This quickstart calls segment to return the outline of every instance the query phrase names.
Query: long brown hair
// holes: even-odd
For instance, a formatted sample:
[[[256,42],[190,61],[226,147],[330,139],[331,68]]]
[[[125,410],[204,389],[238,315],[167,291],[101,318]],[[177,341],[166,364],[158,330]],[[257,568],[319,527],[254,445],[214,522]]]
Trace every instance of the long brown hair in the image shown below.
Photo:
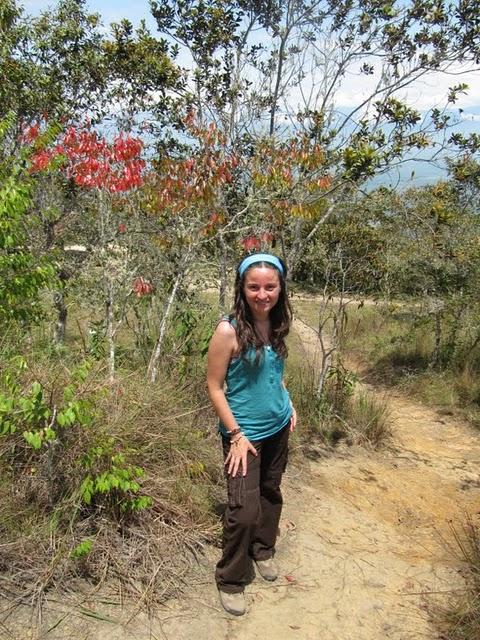
[[[252,264],[240,275],[237,266],[234,294],[234,308],[231,317],[236,319],[236,331],[241,355],[245,356],[250,347],[255,348],[256,352],[255,364],[259,364],[262,353],[262,349],[265,343],[255,330],[254,320],[249,306],[245,298],[244,287],[246,275],[251,268],[260,267],[265,267],[275,270],[278,274],[280,285],[280,291],[277,303],[269,314],[271,326],[270,333],[270,344],[278,355],[283,358],[287,358],[288,352],[285,339],[289,332],[293,314],[286,290],[286,265],[279,259],[283,269],[283,275],[272,263],[260,261]]]

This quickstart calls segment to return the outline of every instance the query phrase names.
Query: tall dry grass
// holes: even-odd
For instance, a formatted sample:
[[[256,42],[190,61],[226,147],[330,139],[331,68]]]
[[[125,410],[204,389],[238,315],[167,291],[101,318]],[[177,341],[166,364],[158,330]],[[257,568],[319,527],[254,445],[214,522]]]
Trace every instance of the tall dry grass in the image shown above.
[[[387,399],[379,397],[368,390],[360,390],[350,401],[346,413],[345,419],[348,436],[355,444],[366,445],[377,448],[385,444],[391,438],[393,422]]]
[[[380,398],[369,390],[358,388],[358,379],[354,373],[340,366],[332,370],[321,395],[317,392],[318,364],[302,346],[299,336],[294,333],[290,339],[291,351],[287,364],[287,384],[300,418],[299,431],[300,441],[307,447],[316,441],[328,447],[333,447],[340,441],[377,448],[383,445],[391,435],[392,421],[386,398]]]
[[[197,352],[176,359],[173,348],[163,365],[156,385],[146,384],[144,369],[122,367],[114,383],[109,382],[105,365],[97,361],[78,393],[92,400],[92,419],[89,425],[74,424],[64,430],[60,439],[36,451],[29,447],[20,430],[0,436],[0,590],[12,602],[41,602],[49,591],[67,588],[73,578],[81,578],[96,587],[104,582],[148,607],[178,593],[206,543],[218,543],[220,539],[219,511],[223,500],[223,467],[214,416],[207,398],[201,358]],[[12,353],[21,352],[31,365],[18,382],[26,392],[34,380],[42,385],[47,400],[53,404],[60,398],[82,354],[67,347],[60,350],[48,350],[30,337],[13,349],[4,349],[4,364]],[[132,491],[122,491],[110,485],[104,493],[97,491],[88,505],[82,498],[81,485],[86,474],[107,474],[113,469],[113,482],[137,469],[142,471],[130,484]],[[139,496],[149,498],[144,506],[129,508]]]
[[[465,583],[465,590],[460,593],[456,592],[447,597],[448,603],[434,604],[430,607],[431,618],[439,632],[441,640],[478,640],[480,636],[480,521],[478,517],[468,516],[462,524],[451,524],[453,543],[448,545],[449,551],[461,568]]]
[[[375,384],[396,387],[428,404],[459,413],[475,425],[480,425],[480,345],[469,350],[468,345],[475,333],[465,319],[467,329],[458,335],[458,345],[453,349],[447,344],[442,345],[439,362],[433,367],[434,336],[431,323],[426,317],[419,320],[416,308],[411,309],[405,304],[371,306],[350,309],[347,329],[346,354],[360,364],[365,376]]]

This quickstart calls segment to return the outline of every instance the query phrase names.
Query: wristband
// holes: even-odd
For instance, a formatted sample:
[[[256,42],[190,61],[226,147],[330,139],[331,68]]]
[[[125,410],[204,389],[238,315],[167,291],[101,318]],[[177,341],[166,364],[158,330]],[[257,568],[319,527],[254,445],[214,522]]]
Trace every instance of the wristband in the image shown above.
[[[228,435],[230,438],[230,439],[236,435],[240,433],[241,433],[241,429],[239,427],[231,431],[229,431]]]

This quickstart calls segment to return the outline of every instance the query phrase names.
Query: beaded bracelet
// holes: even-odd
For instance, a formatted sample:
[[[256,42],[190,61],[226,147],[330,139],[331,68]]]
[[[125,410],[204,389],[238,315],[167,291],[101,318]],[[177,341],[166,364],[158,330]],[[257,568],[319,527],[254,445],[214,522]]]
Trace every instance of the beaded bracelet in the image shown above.
[[[236,435],[240,433],[241,433],[241,429],[239,427],[231,431],[230,430],[228,434],[230,438],[230,439]]]

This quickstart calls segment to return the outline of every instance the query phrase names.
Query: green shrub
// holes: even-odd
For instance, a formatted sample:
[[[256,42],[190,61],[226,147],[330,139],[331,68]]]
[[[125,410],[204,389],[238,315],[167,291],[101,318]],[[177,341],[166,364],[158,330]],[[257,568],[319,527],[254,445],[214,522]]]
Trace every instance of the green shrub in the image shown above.
[[[152,589],[144,603],[159,602],[179,588],[193,552],[205,540],[218,540],[220,532],[217,508],[223,497],[223,467],[214,417],[199,377],[180,380],[173,362],[162,368],[157,385],[146,385],[143,370],[121,372],[114,384],[109,381],[102,362],[74,365],[75,355],[67,349],[61,357],[54,352],[44,353],[25,342],[25,358],[10,359],[8,367],[3,359],[0,395],[0,498],[4,507],[0,516],[0,535],[8,548],[0,561],[0,585],[34,600],[51,587],[65,585],[73,574],[97,582],[111,578],[125,592],[137,598],[139,584]]]
[[[0,326],[2,333],[12,324],[20,323],[25,326],[40,319],[43,311],[40,300],[43,289],[55,286],[56,276],[52,257],[47,254],[42,255],[31,247],[30,231],[40,222],[36,212],[31,210],[32,206],[31,189],[32,179],[26,170],[26,161],[31,150],[25,147],[14,156],[0,159]],[[15,115],[11,113],[0,121],[0,144],[16,129]],[[53,126],[50,133],[57,129]]]

